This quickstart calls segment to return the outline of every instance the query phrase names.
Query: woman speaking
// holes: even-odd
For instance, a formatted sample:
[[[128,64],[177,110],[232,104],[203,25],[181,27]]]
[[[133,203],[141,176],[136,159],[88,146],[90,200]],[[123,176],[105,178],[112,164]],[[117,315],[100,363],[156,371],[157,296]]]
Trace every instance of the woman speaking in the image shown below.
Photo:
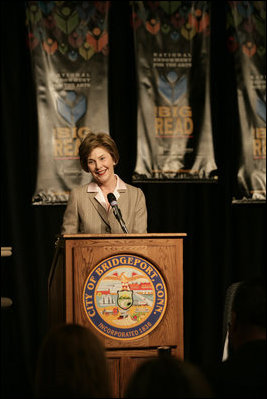
[[[80,162],[84,171],[91,174],[93,179],[90,183],[76,187],[70,192],[68,203],[64,214],[61,234],[69,234],[86,233],[90,234],[117,233],[147,233],[147,213],[145,197],[141,189],[125,183],[119,176],[114,173],[114,168],[117,164],[119,159],[119,155],[117,147],[113,139],[107,133],[88,133],[82,142],[79,149]]]

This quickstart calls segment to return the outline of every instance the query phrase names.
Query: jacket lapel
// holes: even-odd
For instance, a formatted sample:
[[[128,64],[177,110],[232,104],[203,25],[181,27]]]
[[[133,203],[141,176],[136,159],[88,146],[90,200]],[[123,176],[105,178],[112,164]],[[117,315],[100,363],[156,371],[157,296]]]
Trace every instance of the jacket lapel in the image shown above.
[[[88,193],[89,197],[89,199],[96,210],[100,216],[107,225],[109,225],[109,222],[107,217],[107,213],[106,211],[100,203],[95,199],[96,193]]]
[[[123,214],[123,210],[125,209],[126,206],[126,209],[128,204],[127,197],[127,190],[123,189],[119,189],[121,190],[118,190],[120,194],[119,198],[118,199],[118,205],[122,212]]]

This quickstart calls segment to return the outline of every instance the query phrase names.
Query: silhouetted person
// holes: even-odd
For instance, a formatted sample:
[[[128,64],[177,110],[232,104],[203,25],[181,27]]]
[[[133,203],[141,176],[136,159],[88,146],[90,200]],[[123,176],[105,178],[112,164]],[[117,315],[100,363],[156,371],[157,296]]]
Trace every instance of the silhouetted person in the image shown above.
[[[204,397],[206,398],[213,397],[211,391],[209,384],[206,379],[206,378],[198,368],[191,363],[183,361],[171,356],[162,356],[146,361],[138,367],[131,377],[125,392],[125,398],[185,398],[190,397],[195,398]]]
[[[209,370],[209,378],[217,397],[245,398],[249,397],[254,398],[266,397],[266,287],[264,279],[255,279],[247,282],[241,282],[237,289],[233,300],[229,330],[229,336],[230,354],[227,360],[223,362],[215,368]]]
[[[35,396],[39,398],[103,398],[110,397],[110,392],[105,351],[102,345],[96,336],[88,328],[74,324],[65,324],[56,327],[50,330],[44,340],[41,346],[37,362],[35,388]]]

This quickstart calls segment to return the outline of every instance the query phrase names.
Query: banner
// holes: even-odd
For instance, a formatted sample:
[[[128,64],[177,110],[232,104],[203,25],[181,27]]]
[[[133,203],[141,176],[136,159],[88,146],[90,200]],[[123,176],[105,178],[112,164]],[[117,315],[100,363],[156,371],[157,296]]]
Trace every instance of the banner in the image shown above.
[[[211,119],[210,96],[210,2],[206,1],[197,2],[165,1],[156,2],[144,1],[134,1],[132,7],[132,15],[135,43],[138,84],[138,129],[137,158],[133,181],[140,181],[144,182],[153,181],[216,181],[218,177],[214,154]]]
[[[84,136],[91,131],[103,131],[108,133],[109,128],[108,115],[107,77],[108,73],[108,13],[109,1],[68,2],[48,1],[26,2],[26,13],[28,29],[28,39],[31,52],[33,71],[36,87],[36,92],[38,119],[38,133],[39,145],[37,182],[35,191],[32,201],[34,205],[43,205],[64,204],[68,199],[69,191],[75,186],[90,181],[90,176],[81,170],[78,153],[79,146]]]
[[[247,1],[245,2],[228,2],[227,19],[227,27],[228,49],[232,53],[235,66],[237,86],[237,95],[240,130],[240,137],[237,138],[240,142],[240,155],[238,159],[237,175],[235,179],[235,184],[233,196],[233,203],[244,202],[257,202],[266,200],[266,60],[266,43],[265,39],[266,25],[266,12],[265,1]]]

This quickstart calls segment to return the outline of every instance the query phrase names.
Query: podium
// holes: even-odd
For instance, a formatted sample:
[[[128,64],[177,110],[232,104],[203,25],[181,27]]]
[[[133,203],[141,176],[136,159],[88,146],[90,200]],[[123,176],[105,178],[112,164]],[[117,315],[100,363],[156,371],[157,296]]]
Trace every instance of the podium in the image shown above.
[[[64,235],[60,237],[51,268],[48,283],[48,302],[50,326],[63,322],[80,324],[93,330],[105,347],[113,390],[112,397],[122,397],[129,377],[140,363],[149,358],[158,356],[159,351],[165,350],[182,359],[184,355],[183,328],[183,243],[186,233],[150,233],[148,234],[102,234],[92,235],[86,234]]]

